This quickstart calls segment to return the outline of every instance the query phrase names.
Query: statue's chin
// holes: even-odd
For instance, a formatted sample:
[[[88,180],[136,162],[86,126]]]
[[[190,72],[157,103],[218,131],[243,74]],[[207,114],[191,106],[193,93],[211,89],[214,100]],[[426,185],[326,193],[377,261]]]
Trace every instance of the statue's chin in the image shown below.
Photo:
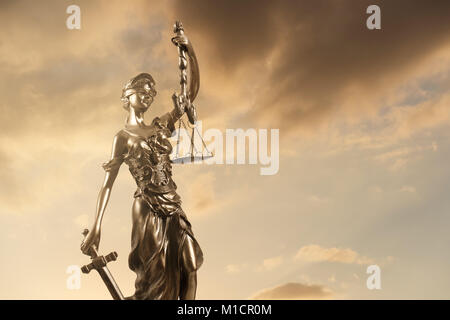
[[[148,110],[151,104],[152,103],[146,103],[148,104],[142,103],[141,104],[140,109],[145,112],[146,111]]]
[[[152,102],[147,102],[149,103],[144,103],[142,104],[143,106],[144,111],[145,110],[149,109],[150,105],[151,107]]]

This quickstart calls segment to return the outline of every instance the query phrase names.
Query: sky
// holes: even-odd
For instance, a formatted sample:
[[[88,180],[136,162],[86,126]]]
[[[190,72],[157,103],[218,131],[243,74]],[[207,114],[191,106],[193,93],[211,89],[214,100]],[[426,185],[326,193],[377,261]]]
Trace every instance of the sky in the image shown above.
[[[185,1],[0,1],[0,222],[2,229],[0,236],[0,299],[110,299],[109,294],[97,274],[82,275],[79,289],[67,288],[70,266],[82,266],[90,260],[79,251],[83,229],[93,224],[97,197],[105,174],[100,165],[109,159],[113,136],[123,127],[126,115],[120,100],[122,86],[133,76],[146,71],[154,77],[158,94],[146,117],[147,122],[172,109],[171,95],[179,89],[178,52],[171,42],[173,21],[181,20],[199,61],[201,82],[196,104],[203,131],[235,129],[279,129],[279,170],[273,175],[260,175],[260,164],[220,164],[174,165],[174,177],[186,213],[204,253],[204,263],[198,273],[197,299],[450,299],[449,207],[450,169],[447,162],[450,157],[450,2],[437,0],[362,1],[326,0],[308,1],[199,0]],[[115,183],[102,226],[101,253],[118,252],[118,261],[108,264],[124,295],[133,295],[135,274],[127,267],[131,233],[131,207],[136,186],[124,165]],[[381,8],[381,30],[368,30],[366,8],[373,3]],[[66,7],[74,4],[81,8],[81,30],[68,30]],[[381,289],[367,289],[367,267],[373,265],[380,266]]]

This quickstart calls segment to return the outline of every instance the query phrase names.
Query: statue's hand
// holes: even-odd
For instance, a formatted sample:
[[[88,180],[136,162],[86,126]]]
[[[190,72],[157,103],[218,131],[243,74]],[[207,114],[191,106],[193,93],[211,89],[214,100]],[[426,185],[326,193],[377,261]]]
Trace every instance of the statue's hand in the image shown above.
[[[90,256],[92,252],[90,252],[92,247],[96,247],[95,248],[97,251],[99,247],[100,238],[101,234],[100,230],[95,229],[97,228],[92,228],[92,229],[86,236],[81,245],[81,251],[85,254]]]
[[[177,46],[182,46],[187,47],[189,45],[189,41],[187,37],[183,34],[182,35],[178,35],[174,37],[171,39],[173,43]]]
[[[188,102],[184,95],[179,95],[176,93],[175,92],[172,96],[172,100],[174,105],[175,113],[178,119],[179,118],[184,114],[184,113],[188,105]]]

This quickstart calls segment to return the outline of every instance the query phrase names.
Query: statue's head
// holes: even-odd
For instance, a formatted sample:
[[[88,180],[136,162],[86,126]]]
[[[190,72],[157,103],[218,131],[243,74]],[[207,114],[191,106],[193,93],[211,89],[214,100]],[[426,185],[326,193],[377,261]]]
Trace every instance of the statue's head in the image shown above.
[[[155,89],[155,82],[151,75],[147,73],[142,73],[129,80],[123,89],[121,99],[123,103],[123,107],[129,111],[131,107],[137,111],[145,112],[150,106],[153,100],[157,93]]]

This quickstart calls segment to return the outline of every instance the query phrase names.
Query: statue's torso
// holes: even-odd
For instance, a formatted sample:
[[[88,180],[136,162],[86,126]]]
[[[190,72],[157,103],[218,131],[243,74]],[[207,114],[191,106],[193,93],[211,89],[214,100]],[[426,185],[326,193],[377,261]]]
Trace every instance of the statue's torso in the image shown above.
[[[145,135],[139,135],[127,130],[123,130],[128,134],[128,152],[123,161],[129,166],[130,171],[138,186],[143,192],[150,191],[156,193],[163,193],[175,190],[176,186],[172,179],[172,164],[170,158],[172,151],[172,146],[168,138],[170,135],[170,131],[159,123],[159,118],[156,118],[148,128]]]

